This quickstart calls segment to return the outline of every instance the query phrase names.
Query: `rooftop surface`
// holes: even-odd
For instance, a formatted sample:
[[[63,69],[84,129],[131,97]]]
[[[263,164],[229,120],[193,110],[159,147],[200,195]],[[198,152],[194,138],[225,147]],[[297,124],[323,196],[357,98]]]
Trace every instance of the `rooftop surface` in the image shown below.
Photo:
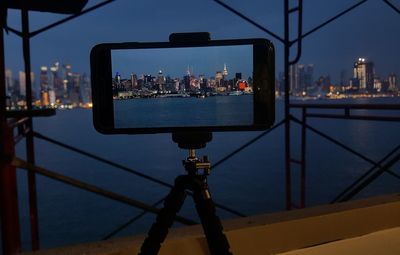
[[[241,254],[278,254],[291,255],[314,254],[400,254],[400,194],[395,194],[336,204],[248,217],[228,220],[223,221],[224,229],[230,243],[232,253],[236,255]],[[34,252],[22,253],[26,255],[70,254],[101,255],[120,255],[137,254],[144,237],[144,235],[139,236],[120,238],[107,241],[91,243]],[[159,254],[191,254],[195,255],[208,254],[208,249],[201,226],[194,226],[172,229],[162,247]]]

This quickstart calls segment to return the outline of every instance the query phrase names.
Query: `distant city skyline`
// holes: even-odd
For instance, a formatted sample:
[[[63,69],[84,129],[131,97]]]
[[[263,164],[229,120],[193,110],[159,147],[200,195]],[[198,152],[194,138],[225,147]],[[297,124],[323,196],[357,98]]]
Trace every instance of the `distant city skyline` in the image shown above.
[[[289,75],[290,79],[290,90],[292,95],[299,96],[310,95],[315,94],[324,95],[333,90],[339,93],[345,93],[349,92],[358,94],[366,92],[371,93],[389,93],[389,95],[398,95],[400,88],[399,76],[395,73],[391,73],[385,76],[379,75],[375,73],[375,63],[360,56],[359,58],[348,64],[353,70],[342,74],[340,82],[332,82],[330,74],[321,75],[314,72],[315,66],[314,64],[299,63],[291,66]],[[36,100],[46,101],[41,105],[53,105],[58,99],[58,104],[65,102],[77,104],[84,102],[90,102],[90,78],[84,73],[82,74],[72,69],[72,65],[57,61],[49,65],[41,66],[39,71],[31,72],[34,96]],[[240,70],[230,71],[226,63],[224,63],[222,68],[218,68],[208,74],[204,72],[193,72],[190,66],[173,74],[160,70],[154,70],[146,72],[131,72],[127,71],[126,74],[118,73],[121,80],[132,80],[132,74],[137,79],[152,79],[155,81],[161,77],[169,82],[178,82],[177,84],[185,82],[185,77],[189,75],[193,81],[195,86],[199,86],[203,79],[212,83],[223,77],[226,81],[234,79],[247,79],[252,76],[243,75]],[[7,93],[15,104],[25,97],[25,72],[6,69],[6,83]],[[278,93],[284,91],[283,86],[284,81],[282,71],[276,77],[276,90]],[[158,53],[152,51],[153,57],[157,56]],[[115,78],[117,74],[114,72],[111,78]],[[119,66],[124,66],[125,64],[123,60]],[[131,70],[128,64],[126,70]],[[143,56],[149,57],[147,53]],[[128,57],[124,52],[123,56]]]
[[[151,41],[167,41],[170,32],[209,31],[213,39],[252,38],[266,38],[271,40],[276,48],[276,74],[283,70],[283,48],[281,43],[224,9],[213,1],[192,1],[190,5],[180,0],[169,1],[117,1],[92,13],[76,19],[35,37],[31,41],[32,70],[38,70],[43,63],[51,63],[59,58],[73,64],[78,72],[89,72],[89,51],[94,45],[104,42]],[[369,1],[360,7],[312,35],[304,39],[300,63],[314,63],[315,73],[323,75],[330,74],[333,82],[338,84],[343,68],[350,74],[352,70],[348,64],[361,56],[375,63],[377,75],[384,76],[393,73],[400,74],[399,56],[400,52],[400,16],[382,1]],[[283,1],[251,1],[246,3],[236,0],[226,2],[280,36],[283,36]],[[338,1],[308,1],[304,3],[304,33],[352,5],[349,1],[340,0]],[[23,70],[21,40],[11,33],[5,36],[6,56],[6,66],[13,70]],[[32,12],[30,16],[31,29],[34,30],[66,16]],[[8,10],[8,22],[11,27],[19,29],[21,19],[18,11]],[[291,51],[291,56],[295,55],[295,47]],[[89,1],[88,6],[93,4],[97,1]]]

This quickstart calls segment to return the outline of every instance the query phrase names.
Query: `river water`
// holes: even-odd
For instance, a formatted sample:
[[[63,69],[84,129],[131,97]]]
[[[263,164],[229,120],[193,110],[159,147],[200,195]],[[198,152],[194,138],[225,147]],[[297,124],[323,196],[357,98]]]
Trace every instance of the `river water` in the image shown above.
[[[177,97],[173,98],[147,98],[124,100],[114,100],[114,115],[115,119],[114,123],[115,127],[122,128],[132,128],[130,127],[141,128],[152,127],[156,128],[163,127],[181,127],[230,126],[249,125],[253,124],[253,95],[243,95],[239,96],[214,96],[203,98],[189,97],[181,98]]]
[[[188,155],[186,151],[180,149],[172,142],[170,134],[141,135],[103,135],[96,132],[93,127],[91,110],[77,109],[58,111],[54,117],[35,119],[34,124],[35,130],[47,136],[119,163],[172,184],[175,177],[184,172],[180,161]],[[215,201],[248,215],[283,210],[285,206],[284,143],[283,125],[281,126],[213,170],[209,178],[210,188]],[[45,248],[99,240],[118,227],[142,211],[137,209],[66,185],[39,175],[37,180],[40,233],[41,244]],[[37,164],[49,169],[151,204],[166,195],[169,189],[140,178],[35,138]],[[310,206],[327,203],[348,185],[371,167],[369,163],[343,150],[312,132],[307,132],[307,175],[306,204]],[[376,161],[383,157],[400,142],[400,123],[390,122],[309,119],[309,124]],[[198,151],[199,156],[208,155],[212,164],[261,133],[257,132],[239,132],[213,133],[213,139],[206,148]],[[27,179],[25,170],[18,170],[19,184],[20,214],[23,237],[24,249],[30,249],[27,197]],[[380,194],[400,191],[400,181],[385,173],[357,197],[363,197]],[[146,232],[154,219],[154,215],[148,214],[118,234],[122,236]],[[360,103],[400,103],[400,98],[380,98],[376,99],[340,100],[327,101],[323,100],[306,102],[341,103],[355,102]],[[300,128],[294,123],[292,133],[293,141],[292,152],[295,158],[299,158],[300,146]],[[198,221],[192,200],[188,198],[180,214]],[[298,198],[298,168],[293,166],[294,197]],[[283,101],[277,100],[277,110],[276,123],[283,118]],[[24,157],[24,143],[17,145],[17,152],[20,157]],[[235,216],[218,209],[218,215],[225,219]],[[292,114],[299,116],[295,109]],[[391,115],[400,113],[384,112]]]

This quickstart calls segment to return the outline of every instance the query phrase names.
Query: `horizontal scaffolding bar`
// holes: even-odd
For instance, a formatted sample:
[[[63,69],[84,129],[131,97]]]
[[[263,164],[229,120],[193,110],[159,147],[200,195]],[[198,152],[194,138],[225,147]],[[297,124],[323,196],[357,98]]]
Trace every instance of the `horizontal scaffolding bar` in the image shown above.
[[[344,114],[320,113],[307,113],[305,117],[316,118],[341,119],[361,120],[376,121],[400,121],[400,117],[394,116],[387,116],[369,115],[351,114],[351,110],[378,110],[393,111],[400,110],[400,104],[313,104],[293,103],[289,105],[291,108],[308,109],[315,109],[326,110],[333,109],[344,110]]]
[[[160,209],[150,206],[144,203],[130,198],[110,191],[104,189],[91,184],[86,183],[70,177],[65,176],[38,166],[31,164],[24,160],[15,157],[12,161],[12,165],[18,168],[24,169],[47,177],[60,182],[76,187],[80,189],[88,191],[107,198],[138,208],[157,214],[160,212]],[[196,222],[185,218],[180,216],[176,216],[175,220],[186,225],[192,225],[197,224]]]
[[[52,116],[56,114],[56,109],[50,108],[46,109],[42,109],[22,110],[18,110],[6,111],[6,117],[9,118],[14,118],[33,117],[47,117]]]
[[[400,117],[380,116],[375,116],[359,115],[343,114],[345,115],[337,114],[322,114],[314,113],[310,113],[305,115],[307,116],[305,117],[315,118],[319,118],[338,119],[343,119],[358,120],[377,121],[396,121],[394,122],[400,121]]]
[[[400,110],[400,104],[311,104],[295,103],[291,103],[289,106],[292,108],[308,108],[313,109],[311,108],[320,109],[355,109],[376,110]]]

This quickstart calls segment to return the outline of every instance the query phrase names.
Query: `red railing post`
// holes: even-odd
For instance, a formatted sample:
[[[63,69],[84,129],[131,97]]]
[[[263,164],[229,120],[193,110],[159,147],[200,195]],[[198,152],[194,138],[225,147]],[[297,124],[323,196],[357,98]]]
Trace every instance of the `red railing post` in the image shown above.
[[[3,27],[2,19],[0,19],[0,220],[3,254],[6,255],[15,254],[21,251],[21,244],[18,207],[17,190],[16,168],[11,165],[10,162],[15,153],[13,135],[10,128],[7,126],[6,111],[6,97],[5,75],[4,52]],[[0,15],[4,15],[5,11],[0,5]]]
[[[1,142],[3,142],[0,165],[0,208],[2,244],[4,255],[9,255],[21,252],[21,243],[20,232],[19,217],[18,204],[17,187],[16,168],[10,164],[15,152],[13,136],[10,128],[3,122]]]

